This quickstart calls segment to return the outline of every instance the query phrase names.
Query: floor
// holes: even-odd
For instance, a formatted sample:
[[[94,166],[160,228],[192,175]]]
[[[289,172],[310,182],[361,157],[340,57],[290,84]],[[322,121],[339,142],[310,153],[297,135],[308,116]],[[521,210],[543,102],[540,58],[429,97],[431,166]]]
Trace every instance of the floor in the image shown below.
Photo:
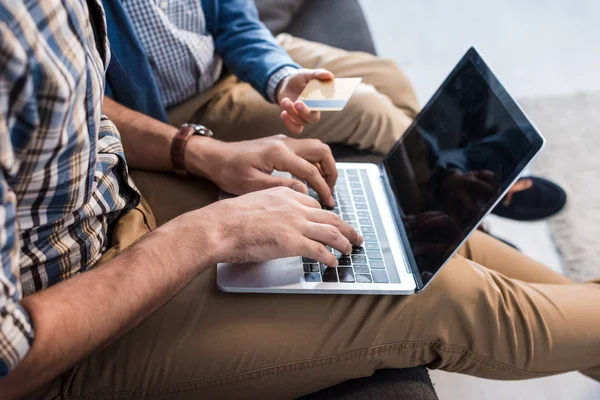
[[[570,94],[580,91],[600,91],[600,26],[597,22],[600,17],[600,2],[593,0],[579,0],[568,2],[561,0],[457,0],[449,2],[443,0],[413,1],[391,0],[361,0],[380,55],[395,60],[411,78],[421,103],[426,102],[458,60],[470,46],[476,46],[510,92],[517,98]],[[544,399],[548,400],[579,399],[600,399],[600,384],[577,373],[564,374],[559,376],[520,382],[504,382],[487,380],[432,370],[431,376],[441,400],[470,399],[485,400],[516,399]],[[494,233],[518,245],[524,252],[561,272],[561,262],[554,246],[546,223],[519,223],[491,216],[489,223]]]

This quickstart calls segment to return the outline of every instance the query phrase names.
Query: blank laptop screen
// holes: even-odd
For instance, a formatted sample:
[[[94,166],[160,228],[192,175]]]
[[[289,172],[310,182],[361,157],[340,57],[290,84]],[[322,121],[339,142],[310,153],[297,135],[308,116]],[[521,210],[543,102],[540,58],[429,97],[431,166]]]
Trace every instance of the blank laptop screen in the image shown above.
[[[491,89],[489,79],[490,71],[465,56],[387,157],[384,162],[390,185],[400,207],[400,218],[424,286],[426,285],[455,251],[514,180],[543,144],[543,140],[519,109],[517,122],[514,117],[518,107],[494,78],[493,82],[503,90]]]

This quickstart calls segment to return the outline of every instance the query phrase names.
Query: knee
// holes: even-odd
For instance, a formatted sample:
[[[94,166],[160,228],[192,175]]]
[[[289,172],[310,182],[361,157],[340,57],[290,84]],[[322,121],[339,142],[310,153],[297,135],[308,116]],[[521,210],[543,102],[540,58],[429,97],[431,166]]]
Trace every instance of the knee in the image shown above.
[[[375,121],[381,119],[391,118],[389,109],[391,105],[389,100],[383,95],[378,92],[374,86],[362,83],[358,86],[347,106],[348,114],[355,115],[359,115],[363,121],[363,119],[369,122]]]
[[[439,317],[438,328],[442,328],[438,339],[443,343],[454,343],[457,332],[463,341],[463,345],[473,345],[479,341],[481,334],[487,340],[508,342],[518,337],[528,343],[527,333],[532,331],[532,321],[536,320],[532,313],[531,299],[518,282],[513,281],[476,263],[456,255],[444,268],[425,291],[430,290],[432,311]]]
[[[462,314],[470,314],[474,305],[480,306],[485,303],[486,295],[486,291],[489,290],[487,279],[484,271],[481,271],[478,265],[460,256],[454,256],[431,283],[431,288],[440,304],[446,304],[453,309],[454,318],[458,317]]]
[[[384,154],[388,152],[398,140],[412,121],[411,117],[407,115],[404,111],[395,107],[390,98],[378,92],[374,86],[361,83],[355,92],[345,111],[348,116],[355,119],[354,130],[360,148]]]

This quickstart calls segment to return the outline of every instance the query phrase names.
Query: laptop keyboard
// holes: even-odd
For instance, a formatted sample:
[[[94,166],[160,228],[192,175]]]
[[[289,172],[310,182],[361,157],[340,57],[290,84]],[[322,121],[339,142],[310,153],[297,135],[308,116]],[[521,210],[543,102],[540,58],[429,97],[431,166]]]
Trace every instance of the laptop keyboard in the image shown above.
[[[337,268],[331,268],[318,263],[314,260],[303,257],[304,278],[306,282],[374,283],[390,283],[376,228],[373,222],[373,214],[368,202],[368,198],[363,180],[367,175],[361,176],[358,170],[340,170],[334,191],[334,196],[336,203],[336,207],[330,210],[340,216],[362,234],[364,241],[363,245],[359,247],[354,247],[351,255],[345,256],[336,250],[330,249],[336,256],[339,264]],[[318,200],[318,194],[310,188],[308,194]]]

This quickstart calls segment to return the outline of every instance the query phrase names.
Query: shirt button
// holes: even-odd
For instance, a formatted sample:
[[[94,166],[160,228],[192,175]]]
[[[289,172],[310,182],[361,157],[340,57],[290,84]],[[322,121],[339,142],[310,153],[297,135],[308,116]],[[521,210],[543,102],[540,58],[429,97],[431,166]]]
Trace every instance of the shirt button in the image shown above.
[[[165,11],[167,10],[168,6],[168,0],[163,0],[161,1],[160,2],[160,7]]]

